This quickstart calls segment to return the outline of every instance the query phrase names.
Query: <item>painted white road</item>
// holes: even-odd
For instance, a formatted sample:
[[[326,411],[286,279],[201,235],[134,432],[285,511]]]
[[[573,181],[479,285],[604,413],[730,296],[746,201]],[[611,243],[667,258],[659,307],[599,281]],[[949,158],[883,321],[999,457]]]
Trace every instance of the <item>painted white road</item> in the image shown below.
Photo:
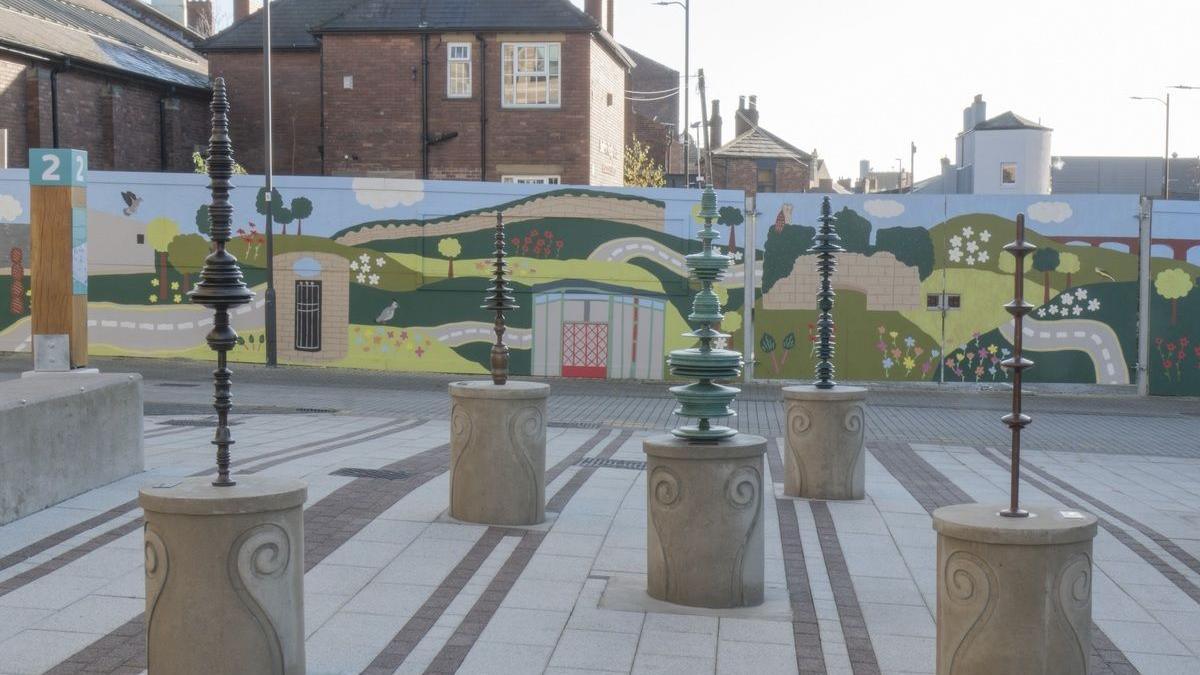
[[[649,238],[631,237],[612,240],[600,245],[589,255],[588,259],[609,262],[627,262],[635,258],[642,258],[662,264],[681,276],[687,277],[688,273],[685,259],[683,255]],[[745,275],[745,264],[731,266],[722,284],[731,287],[742,286]],[[756,277],[760,282],[762,278],[762,261],[757,261]]]
[[[1071,350],[1087,352],[1095,367],[1096,382],[1104,384],[1130,384],[1129,369],[1116,334],[1108,324],[1086,319],[1068,319],[1053,321],[1039,321],[1026,316],[1023,329],[1024,345],[1028,350],[1045,352]],[[1002,334],[1010,343],[1013,339],[1013,323],[1006,322],[999,327]]]

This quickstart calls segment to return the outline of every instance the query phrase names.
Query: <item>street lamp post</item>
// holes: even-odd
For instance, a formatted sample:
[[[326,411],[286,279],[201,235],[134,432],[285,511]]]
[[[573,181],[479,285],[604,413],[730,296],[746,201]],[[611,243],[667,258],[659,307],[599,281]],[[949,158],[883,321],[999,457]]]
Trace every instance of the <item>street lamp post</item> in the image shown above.
[[[689,112],[690,82],[690,0],[659,0],[653,4],[661,6],[677,5],[683,8],[685,15],[685,47],[683,101],[684,109],[684,127],[685,131],[684,146],[684,188],[690,187],[690,116]]]
[[[1129,96],[1134,100],[1146,100],[1157,101],[1165,106],[1165,114],[1166,118],[1165,125],[1164,173],[1163,184],[1163,199],[1169,199],[1170,165],[1170,94],[1168,93],[1165,98],[1141,96]]]

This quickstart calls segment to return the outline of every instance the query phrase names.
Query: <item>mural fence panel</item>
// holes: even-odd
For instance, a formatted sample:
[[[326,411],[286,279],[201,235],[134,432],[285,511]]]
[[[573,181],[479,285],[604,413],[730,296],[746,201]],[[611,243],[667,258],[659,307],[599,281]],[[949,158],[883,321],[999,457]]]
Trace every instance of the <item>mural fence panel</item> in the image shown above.
[[[278,177],[273,198],[279,358],[281,363],[466,374],[487,373],[491,334],[483,303],[495,213],[505,213],[512,278],[520,308],[509,317],[513,374],[646,379],[664,378],[666,353],[685,346],[690,299],[684,256],[696,250],[698,192],[674,189],[629,189],[337,177]],[[843,245],[838,274],[838,376],[843,379],[1003,382],[1007,374],[997,365],[1011,347],[1010,322],[1002,307],[1011,295],[1011,259],[1000,248],[1013,238],[1015,214],[1025,212],[1039,253],[1031,257],[1029,291],[1038,305],[1029,318],[1026,342],[1039,366],[1029,376],[1040,381],[1128,384],[1136,377],[1139,197],[1102,195],[1035,196],[833,195]],[[90,353],[207,359],[205,314],[185,297],[208,251],[205,176],[186,174],[93,172],[88,190]],[[720,223],[737,263],[720,289],[727,313],[722,329],[741,345],[745,264],[753,260],[758,279],[754,328],[758,378],[807,379],[812,376],[816,277],[808,254],[823,194],[763,194],[757,198],[757,239],[751,256],[745,250],[742,192],[720,191]],[[1151,383],[1157,393],[1200,393],[1200,351],[1190,352],[1200,331],[1195,203],[1161,202],[1154,208]],[[0,319],[0,351],[28,351],[31,290],[37,271],[29,269],[28,178],[24,170],[0,171]],[[258,297],[234,319],[242,340],[233,356],[248,363],[264,361],[265,215],[261,176],[237,176],[233,198],[237,237],[231,245]]]

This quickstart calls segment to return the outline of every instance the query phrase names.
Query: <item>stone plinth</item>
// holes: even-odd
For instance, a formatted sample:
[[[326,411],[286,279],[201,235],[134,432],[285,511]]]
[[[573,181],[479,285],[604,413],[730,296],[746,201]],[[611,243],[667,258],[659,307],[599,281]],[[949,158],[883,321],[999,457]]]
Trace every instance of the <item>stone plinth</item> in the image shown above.
[[[1008,518],[997,515],[1003,506],[966,504],[937,509],[933,515],[933,528],[938,531],[937,560],[937,671],[939,675],[965,675],[977,673],[1020,673],[1028,675],[1086,675],[1091,644],[1092,540],[1096,533],[1097,520],[1089,514],[1048,506],[1028,507],[1030,518]]]
[[[496,385],[488,380],[451,383],[449,387],[452,402],[451,419],[450,515],[457,520],[494,525],[526,526],[540,524],[545,518],[546,405],[550,387],[541,383],[510,381],[504,385]]]
[[[146,618],[149,672],[179,675],[210,675],[214,673],[261,673],[265,675],[302,675],[305,671],[303,592],[304,557],[302,508],[308,490],[302,481],[241,475],[235,487],[212,487],[211,477],[186,479],[141,489],[139,501],[145,512]]]
[[[93,489],[142,471],[144,464],[143,441],[142,382],[140,374],[44,373],[4,382],[0,387],[0,526]]]
[[[861,387],[839,386],[832,389],[818,389],[813,386],[794,386],[783,388],[786,418],[785,494],[792,497],[828,500],[855,500],[865,498],[865,452],[864,448],[866,407],[865,401],[867,390]]]
[[[721,442],[694,442],[667,435],[651,437],[642,444],[647,457],[648,594],[656,599],[693,607],[726,608],[761,605],[764,591],[763,464],[767,441],[759,436],[740,434]]]

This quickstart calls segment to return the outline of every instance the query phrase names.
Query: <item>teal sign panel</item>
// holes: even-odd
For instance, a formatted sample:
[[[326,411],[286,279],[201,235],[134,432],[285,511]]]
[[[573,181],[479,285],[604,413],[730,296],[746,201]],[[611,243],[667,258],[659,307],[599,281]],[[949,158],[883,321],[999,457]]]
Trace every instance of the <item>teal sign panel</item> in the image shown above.
[[[29,152],[30,184],[44,186],[86,186],[88,166],[88,156],[86,151],[71,149],[31,149]]]
[[[73,207],[72,212],[72,267],[73,295],[86,295],[88,291],[87,240],[87,209],[82,207]]]

